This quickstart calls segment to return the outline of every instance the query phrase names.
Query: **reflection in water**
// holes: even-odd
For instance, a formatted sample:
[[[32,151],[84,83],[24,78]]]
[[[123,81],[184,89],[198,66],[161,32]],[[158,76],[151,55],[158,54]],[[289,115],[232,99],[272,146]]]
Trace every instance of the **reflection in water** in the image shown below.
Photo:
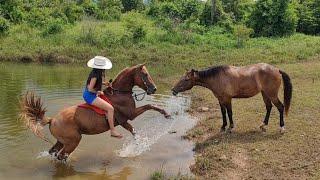
[[[162,95],[148,96],[145,101],[139,102],[139,106],[143,104],[150,103],[161,106],[173,114],[173,120],[168,120],[158,113],[150,111],[131,122],[135,127],[141,137],[140,141],[135,141],[129,133],[119,127],[119,131],[126,136],[127,140],[118,140],[110,137],[108,133],[92,136],[84,136],[79,146],[71,156],[67,164],[60,163],[45,157],[36,158],[40,152],[47,151],[51,146],[36,137],[17,120],[19,96],[27,90],[32,90],[42,97],[47,108],[47,116],[53,116],[61,109],[82,102],[82,89],[90,69],[83,67],[71,65],[59,65],[47,66],[32,64],[22,64],[0,63],[0,174],[0,178],[21,179],[47,179],[51,177],[61,179],[147,179],[152,172],[159,169],[163,166],[165,170],[173,174],[177,174],[177,172],[190,173],[189,166],[193,162],[192,142],[182,141],[181,137],[188,128],[192,127],[194,120],[183,112],[190,102],[188,98],[174,98]],[[113,69],[107,73],[112,78],[121,69]],[[168,89],[168,85],[162,84],[157,84],[159,91],[163,93],[163,89]],[[46,126],[44,130],[46,136],[54,140]],[[119,152],[123,151],[126,147],[130,147],[122,157],[117,156]],[[177,134],[168,134],[169,129],[174,129]],[[158,82],[155,76],[154,81]],[[134,157],[129,157],[131,153]]]
[[[79,179],[89,179],[89,178],[93,180],[98,179],[102,179],[119,180],[123,180],[128,179],[128,175],[129,177],[132,173],[131,169],[129,167],[125,167],[121,170],[119,172],[115,173],[112,175],[108,175],[107,170],[105,169],[100,172],[96,173],[97,172],[77,172],[72,165],[63,163],[55,162],[54,165],[55,168],[54,173],[52,176],[54,178],[65,178],[72,179],[70,178]]]

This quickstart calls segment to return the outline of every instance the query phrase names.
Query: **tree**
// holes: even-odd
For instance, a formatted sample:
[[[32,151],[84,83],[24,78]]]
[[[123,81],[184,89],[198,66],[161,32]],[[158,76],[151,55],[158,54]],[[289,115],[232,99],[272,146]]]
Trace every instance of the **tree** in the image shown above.
[[[255,8],[250,18],[249,23],[249,27],[253,28],[256,36],[266,36],[268,37],[273,36],[281,36],[290,35],[294,33],[297,25],[298,20],[295,7],[291,0],[258,0]]]
[[[298,32],[300,32],[308,34],[320,34],[320,0],[301,0],[298,6],[298,15],[299,19],[297,29]]]
[[[144,8],[143,0],[122,0],[122,4],[124,9],[123,9],[125,12],[133,10],[140,10]]]

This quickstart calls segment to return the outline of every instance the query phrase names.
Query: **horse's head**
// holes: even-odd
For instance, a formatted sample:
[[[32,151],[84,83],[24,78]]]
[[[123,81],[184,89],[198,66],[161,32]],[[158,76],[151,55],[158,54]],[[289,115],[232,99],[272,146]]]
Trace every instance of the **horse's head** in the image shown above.
[[[145,64],[140,64],[136,66],[135,70],[134,79],[135,85],[139,86],[141,88],[146,91],[148,95],[153,94],[155,93],[157,89],[155,84],[153,80],[148,72],[147,67],[146,69]]]
[[[179,92],[183,92],[192,88],[196,83],[197,77],[198,79],[197,71],[193,69],[191,70],[186,72],[185,75],[180,78],[180,80],[176,83],[172,89],[172,91],[173,95],[177,95]]]

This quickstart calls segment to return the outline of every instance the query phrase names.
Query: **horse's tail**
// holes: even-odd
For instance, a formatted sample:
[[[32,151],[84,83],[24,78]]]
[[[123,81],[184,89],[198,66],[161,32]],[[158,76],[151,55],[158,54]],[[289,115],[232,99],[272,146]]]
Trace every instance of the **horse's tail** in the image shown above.
[[[20,113],[19,118],[24,121],[25,125],[38,137],[42,139],[47,142],[52,143],[44,135],[41,130],[42,130],[45,125],[50,123],[52,120],[52,118],[49,118],[45,117],[46,108],[43,107],[43,104],[40,97],[34,96],[36,95],[32,92],[28,92],[24,95],[23,95],[20,101]]]
[[[290,106],[292,95],[292,85],[291,80],[288,74],[281,70],[278,71],[281,73],[283,81],[284,89],[284,100],[285,114],[288,115],[288,113]]]

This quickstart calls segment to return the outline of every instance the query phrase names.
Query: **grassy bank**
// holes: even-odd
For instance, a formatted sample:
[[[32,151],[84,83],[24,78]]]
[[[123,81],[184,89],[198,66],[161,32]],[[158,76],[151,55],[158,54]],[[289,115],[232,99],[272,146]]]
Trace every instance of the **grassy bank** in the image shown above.
[[[24,24],[12,26],[8,35],[1,37],[0,44],[0,61],[31,62],[76,63],[84,63],[90,58],[98,54],[110,57],[117,66],[125,66],[145,62],[147,62],[154,67],[157,66],[165,67],[169,74],[176,72],[176,68],[183,69],[187,67],[203,67],[216,64],[231,64],[240,65],[261,62],[276,64],[304,62],[314,56],[320,54],[320,37],[297,34],[289,37],[279,38],[250,38],[241,49],[236,48],[236,37],[231,33],[224,32],[221,28],[214,27],[201,34],[190,31],[185,31],[170,33],[157,26],[157,23],[141,14],[130,13],[123,15],[120,21],[116,22],[112,22],[98,21],[94,19],[85,19],[75,25],[70,25],[64,28],[63,32],[57,34],[47,35],[43,35],[43,30],[34,28]],[[127,25],[131,22],[143,24],[146,34],[144,38],[136,40],[131,39]],[[174,66],[174,71],[168,68]]]
[[[191,166],[191,170],[196,176],[207,179],[319,179],[320,159],[319,160],[320,139],[318,131],[320,124],[318,120],[319,115],[320,63],[318,58],[310,62],[291,64],[280,64],[277,66],[286,71],[291,76],[294,88],[293,95],[293,101],[289,115],[285,120],[287,131],[283,136],[279,132],[279,114],[275,108],[273,108],[269,125],[266,133],[262,133],[258,128],[266,113],[264,104],[261,95],[248,99],[233,100],[233,108],[236,128],[234,132],[230,134],[220,134],[219,130],[222,124],[221,115],[218,102],[209,91],[202,88],[195,88],[189,93],[193,98],[193,110],[200,106],[206,106],[210,107],[210,112],[200,113],[194,110],[190,112],[202,118],[196,126],[185,137],[196,142],[195,152],[196,154],[196,163]]]

